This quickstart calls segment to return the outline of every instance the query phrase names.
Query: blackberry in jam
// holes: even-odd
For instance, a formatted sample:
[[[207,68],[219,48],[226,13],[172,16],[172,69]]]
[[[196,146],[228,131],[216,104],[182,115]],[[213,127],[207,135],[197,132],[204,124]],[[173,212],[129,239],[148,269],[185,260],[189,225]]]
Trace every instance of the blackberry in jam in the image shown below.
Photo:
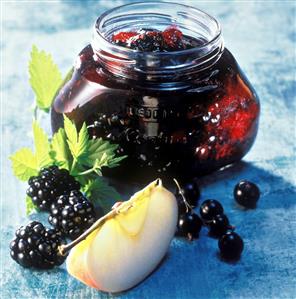
[[[260,107],[257,95],[230,52],[224,46],[219,23],[212,17],[197,9],[180,4],[151,2],[129,4],[104,13],[95,23],[92,42],[79,53],[71,76],[57,94],[52,109],[52,128],[55,133],[63,124],[63,112],[80,127],[85,120],[92,138],[100,137],[120,145],[117,153],[129,155],[117,169],[105,170],[105,175],[140,181],[169,174],[188,178],[208,173],[239,160],[250,150],[257,133]],[[163,18],[158,11],[165,11],[169,17]]]

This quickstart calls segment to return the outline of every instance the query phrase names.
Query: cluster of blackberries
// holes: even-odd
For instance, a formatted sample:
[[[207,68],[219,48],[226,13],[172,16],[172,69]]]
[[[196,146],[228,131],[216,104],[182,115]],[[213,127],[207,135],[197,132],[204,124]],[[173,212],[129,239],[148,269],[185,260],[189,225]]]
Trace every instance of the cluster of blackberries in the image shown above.
[[[50,166],[52,167],[42,169],[37,177],[31,177],[28,182],[29,186],[27,190],[27,195],[32,198],[32,202],[33,202],[35,206],[44,211],[49,211],[52,203],[55,201],[58,196],[66,192],[73,190],[80,190],[80,183],[73,178],[66,169],[60,169],[56,166]]]
[[[46,229],[40,222],[34,221],[25,226],[22,226],[16,231],[15,235],[15,239],[12,240],[10,244],[10,254],[13,259],[19,264],[24,267],[32,267],[42,269],[49,269],[55,266],[60,265],[65,261],[65,257],[59,254],[57,248],[63,243],[60,234],[56,230],[52,229]]]
[[[71,239],[75,239],[80,235],[96,221],[95,212],[93,206],[81,192],[76,190],[77,191],[72,191],[68,194],[60,196],[51,206],[51,210],[49,218],[49,222],[59,231],[64,235],[68,236]]]
[[[57,166],[51,166],[41,170],[37,176],[29,179],[29,187],[26,194],[31,197],[35,206],[41,210],[49,212],[49,222],[55,229],[45,229],[41,223],[35,221],[30,223],[25,227],[20,227],[16,232],[16,237],[11,243],[10,248],[11,256],[16,262],[25,267],[46,268],[50,268],[63,262],[64,258],[58,254],[58,246],[62,244],[62,238],[66,238],[75,239],[94,223],[96,219],[96,215],[94,207],[80,191],[80,183],[74,179],[67,170],[58,168]]]

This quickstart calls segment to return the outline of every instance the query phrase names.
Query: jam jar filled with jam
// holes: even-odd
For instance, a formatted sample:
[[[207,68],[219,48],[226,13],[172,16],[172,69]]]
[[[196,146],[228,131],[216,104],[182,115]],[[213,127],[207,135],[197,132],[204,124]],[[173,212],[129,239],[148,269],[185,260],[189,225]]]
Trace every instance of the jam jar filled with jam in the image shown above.
[[[231,53],[224,45],[220,25],[213,17],[198,9],[180,4],[164,2],[145,2],[126,5],[108,11],[100,16],[95,23],[92,41],[79,53],[72,71],[57,94],[52,107],[52,128],[55,133],[63,124],[63,114],[67,115],[79,127],[86,122],[91,138],[102,138],[113,143],[119,144],[118,155],[128,155],[119,168],[104,171],[106,175],[137,180],[166,176],[189,177],[203,175],[240,160],[251,148],[257,133],[260,106],[257,95]]]

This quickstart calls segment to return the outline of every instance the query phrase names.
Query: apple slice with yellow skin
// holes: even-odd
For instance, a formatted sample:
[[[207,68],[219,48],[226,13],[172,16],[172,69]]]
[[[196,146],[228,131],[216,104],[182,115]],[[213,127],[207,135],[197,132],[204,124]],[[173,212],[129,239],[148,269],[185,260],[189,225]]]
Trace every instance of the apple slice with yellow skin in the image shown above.
[[[69,273],[86,284],[97,289],[108,292],[120,292],[131,288],[136,285],[148,276],[157,266],[166,254],[170,243],[175,233],[178,215],[177,214],[178,209],[175,196],[169,191],[163,187],[160,180],[153,182],[132,196],[129,201],[123,202],[118,208],[106,215],[99,226],[94,230],[82,241],[71,250],[67,259],[67,269]]]

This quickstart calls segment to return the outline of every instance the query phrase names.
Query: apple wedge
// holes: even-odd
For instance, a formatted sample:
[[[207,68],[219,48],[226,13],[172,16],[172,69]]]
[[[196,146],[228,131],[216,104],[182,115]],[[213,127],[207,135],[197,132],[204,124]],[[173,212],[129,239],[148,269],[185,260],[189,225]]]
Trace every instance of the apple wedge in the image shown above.
[[[85,234],[76,246],[72,248],[67,259],[67,269],[70,274],[89,286],[108,292],[119,292],[132,288],[148,276],[157,266],[166,254],[170,243],[175,233],[178,215],[178,211],[176,199],[172,193],[162,186],[161,180],[156,180],[140,191],[134,194],[128,201],[124,202],[95,223]]]

